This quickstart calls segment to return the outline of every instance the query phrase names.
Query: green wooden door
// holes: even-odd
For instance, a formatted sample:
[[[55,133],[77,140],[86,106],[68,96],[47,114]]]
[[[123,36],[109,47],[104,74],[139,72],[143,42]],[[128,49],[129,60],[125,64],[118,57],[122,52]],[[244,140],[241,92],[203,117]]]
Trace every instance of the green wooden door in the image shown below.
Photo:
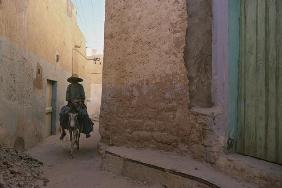
[[[240,27],[240,52],[239,75],[238,117],[238,138],[236,146],[237,152],[252,156],[276,163],[282,164],[282,0],[241,0]]]

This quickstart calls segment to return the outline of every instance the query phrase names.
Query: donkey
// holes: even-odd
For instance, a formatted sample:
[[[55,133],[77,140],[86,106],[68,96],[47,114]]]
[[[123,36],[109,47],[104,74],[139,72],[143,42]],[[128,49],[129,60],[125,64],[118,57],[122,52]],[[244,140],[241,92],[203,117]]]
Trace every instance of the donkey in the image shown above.
[[[70,152],[72,158],[73,156],[73,152],[75,145],[77,146],[77,150],[79,150],[79,146],[80,132],[81,129],[78,121],[78,113],[68,113],[69,117],[69,130],[68,128],[70,136],[71,147]]]

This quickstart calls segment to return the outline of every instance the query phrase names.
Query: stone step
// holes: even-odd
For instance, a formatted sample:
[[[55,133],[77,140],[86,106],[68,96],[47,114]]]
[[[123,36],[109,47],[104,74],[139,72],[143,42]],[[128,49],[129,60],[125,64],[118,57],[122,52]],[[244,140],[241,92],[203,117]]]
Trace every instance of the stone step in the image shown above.
[[[247,188],[256,187],[256,186],[239,180],[226,175],[218,171],[217,171],[208,164],[198,161],[193,160],[188,156],[181,156],[173,153],[149,150],[144,149],[140,150],[130,148],[118,147],[109,147],[105,149],[104,154],[102,168],[105,170],[110,171],[116,174],[121,175],[152,184],[157,184],[169,188],[185,188],[204,187],[202,188],[211,187],[236,188],[244,187]]]

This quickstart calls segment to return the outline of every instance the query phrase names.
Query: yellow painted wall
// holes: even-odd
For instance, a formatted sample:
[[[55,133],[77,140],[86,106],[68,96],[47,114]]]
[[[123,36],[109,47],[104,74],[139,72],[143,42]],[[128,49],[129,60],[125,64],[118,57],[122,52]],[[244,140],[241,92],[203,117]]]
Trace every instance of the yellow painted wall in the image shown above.
[[[0,36],[5,37],[19,47],[33,53],[42,58],[48,61],[48,63],[56,63],[55,59],[57,52],[60,56],[60,61],[58,65],[67,71],[71,71],[72,51],[73,45],[81,45],[80,51],[85,55],[85,40],[76,22],[76,11],[74,7],[72,9],[72,16],[69,16],[67,12],[68,6],[68,0],[2,0],[0,7]],[[74,56],[74,71],[85,78],[85,68],[86,61],[76,53]]]
[[[50,80],[56,81],[57,85],[56,122],[56,127],[59,128],[59,113],[60,109],[65,103],[65,97],[66,89],[68,84],[67,79],[71,74],[72,70],[72,50],[75,45],[80,45],[79,52],[85,55],[85,40],[76,22],[76,11],[74,7],[68,10],[68,3],[71,0],[0,0],[0,105],[0,136],[0,145],[16,146],[16,139],[24,140],[24,148],[32,147],[46,137],[50,135],[50,125],[45,123],[46,113],[47,81]],[[80,54],[74,51],[74,73],[78,73],[84,80],[83,84],[85,89],[87,102],[91,102],[91,84],[93,81],[90,76],[89,71],[93,62],[85,60]],[[56,54],[60,54],[60,60],[56,63]]]

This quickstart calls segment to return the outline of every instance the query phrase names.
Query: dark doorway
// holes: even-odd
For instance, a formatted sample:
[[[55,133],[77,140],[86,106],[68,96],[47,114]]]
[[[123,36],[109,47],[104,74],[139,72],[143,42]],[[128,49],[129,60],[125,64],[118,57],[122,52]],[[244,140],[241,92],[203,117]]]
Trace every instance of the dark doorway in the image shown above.
[[[48,135],[55,135],[56,133],[56,112],[57,94],[57,81],[47,80],[46,95],[46,130]]]

